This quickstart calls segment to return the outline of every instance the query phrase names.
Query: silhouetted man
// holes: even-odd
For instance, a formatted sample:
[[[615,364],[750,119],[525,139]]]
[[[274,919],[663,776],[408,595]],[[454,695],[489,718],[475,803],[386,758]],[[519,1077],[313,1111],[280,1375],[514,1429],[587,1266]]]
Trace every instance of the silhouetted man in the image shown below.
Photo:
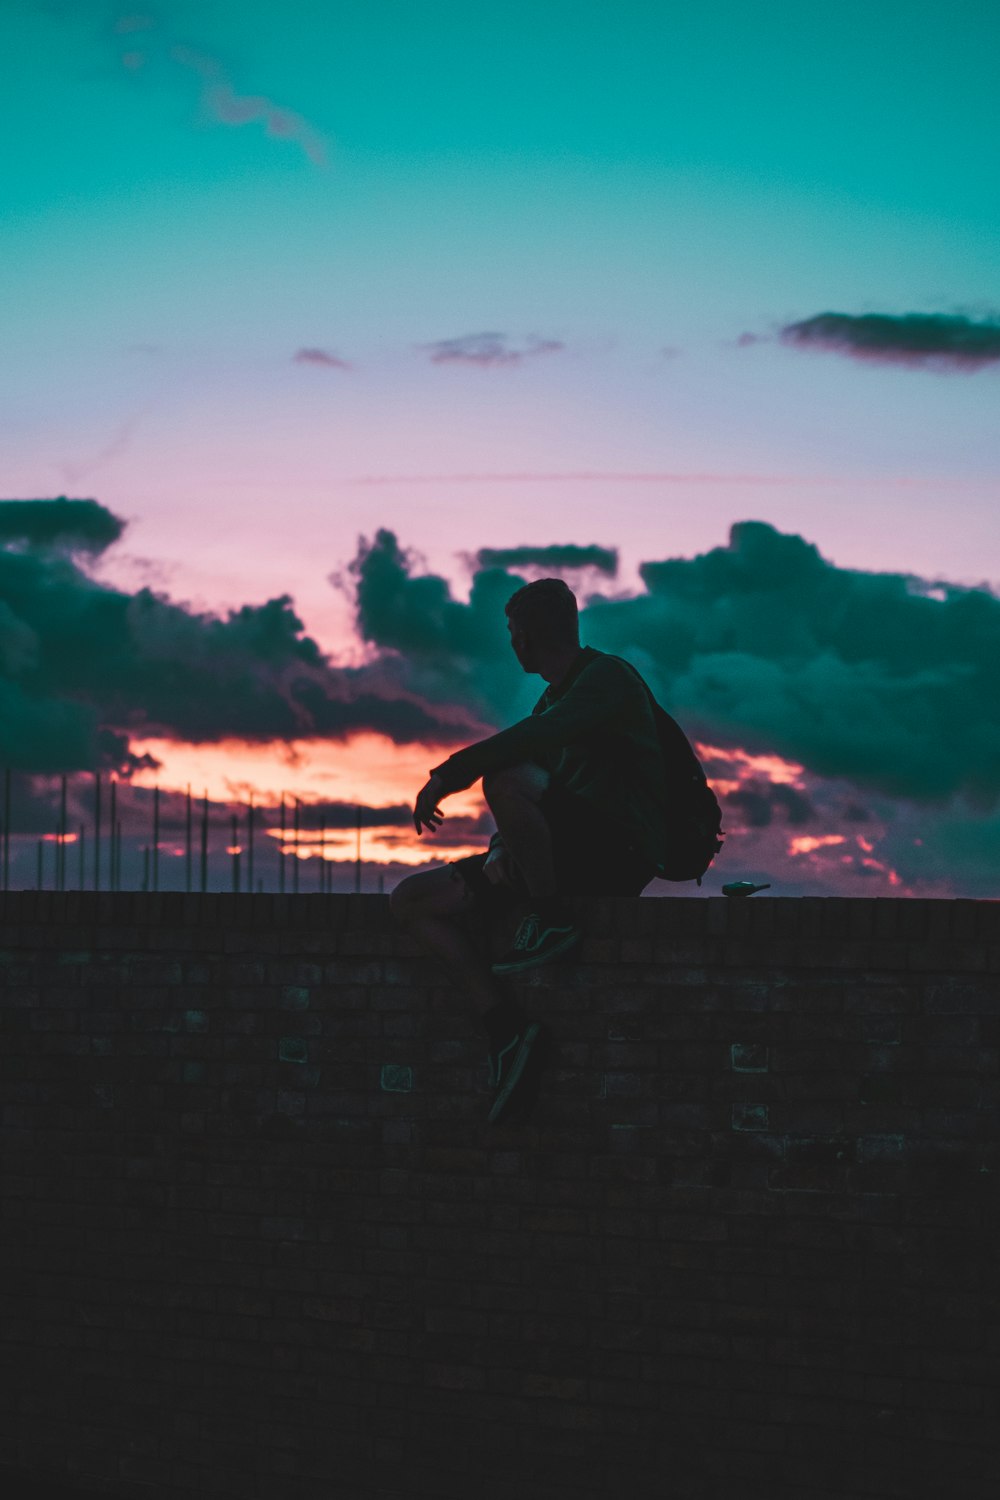
[[[489,1122],[499,1119],[514,1088],[537,1061],[548,1030],[529,1020],[496,979],[566,954],[582,937],[568,898],[575,896],[639,895],[655,874],[664,815],[663,761],[650,702],[641,677],[621,659],[580,645],[576,597],[561,579],[543,579],[520,588],[505,605],[512,647],[524,671],[541,675],[549,685],[527,719],[458,752],[433,769],[414,806],[414,827],[436,829],[443,817],[438,802],[483,777],[483,792],[498,827],[487,852],[404,878],[390,895],[390,910],[468,993],[482,1016],[490,1041],[491,1086],[498,1087]],[[513,901],[528,906],[510,951],[488,969],[461,924],[467,913],[509,907]]]

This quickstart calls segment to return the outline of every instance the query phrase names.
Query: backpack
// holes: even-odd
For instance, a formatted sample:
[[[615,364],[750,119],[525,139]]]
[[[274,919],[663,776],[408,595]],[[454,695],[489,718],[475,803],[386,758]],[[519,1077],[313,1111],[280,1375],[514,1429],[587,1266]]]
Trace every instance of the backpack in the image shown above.
[[[722,810],[695,752],[677,721],[657,702],[648,686],[631,664],[626,662],[642,683],[650,700],[665,768],[665,784],[667,796],[666,851],[656,870],[656,877],[673,882],[696,880],[698,885],[723,844],[721,824]]]

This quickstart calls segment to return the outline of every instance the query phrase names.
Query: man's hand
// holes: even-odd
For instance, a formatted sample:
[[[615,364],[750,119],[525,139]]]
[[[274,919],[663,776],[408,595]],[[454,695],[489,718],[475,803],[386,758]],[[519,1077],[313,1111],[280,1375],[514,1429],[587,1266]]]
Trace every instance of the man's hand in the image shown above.
[[[416,832],[420,835],[422,831],[422,825],[435,831],[443,818],[438,802],[442,794],[443,783],[439,776],[433,774],[418,794],[414,808],[414,821]]]

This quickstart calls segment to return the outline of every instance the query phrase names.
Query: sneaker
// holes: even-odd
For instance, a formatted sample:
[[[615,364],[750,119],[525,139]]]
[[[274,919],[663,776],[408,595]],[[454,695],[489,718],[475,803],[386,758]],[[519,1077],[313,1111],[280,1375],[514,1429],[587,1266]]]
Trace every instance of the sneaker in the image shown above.
[[[520,923],[512,949],[491,966],[493,974],[507,974],[522,971],[557,958],[574,946],[582,938],[582,930],[569,919],[561,921],[544,921],[537,913],[531,912]]]
[[[549,1035],[545,1023],[529,1022],[523,1031],[489,1053],[490,1075],[490,1086],[496,1089],[496,1096],[488,1117],[488,1123],[495,1123],[507,1112],[513,1098],[519,1108],[510,1108],[510,1113],[522,1113],[521,1106],[529,1106],[537,1094],[538,1074],[547,1054]]]

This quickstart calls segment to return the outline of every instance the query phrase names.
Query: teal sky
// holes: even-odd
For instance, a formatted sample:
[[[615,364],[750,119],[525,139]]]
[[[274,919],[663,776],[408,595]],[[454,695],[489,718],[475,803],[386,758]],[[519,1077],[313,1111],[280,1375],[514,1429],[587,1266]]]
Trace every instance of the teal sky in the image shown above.
[[[220,610],[291,593],[310,633],[344,663],[363,658],[351,610],[329,579],[382,526],[467,597],[466,556],[485,546],[596,544],[620,549],[619,592],[639,589],[639,564],[724,547],[732,523],[756,519],[806,538],[835,566],[1000,586],[994,523],[1000,498],[1000,267],[996,231],[1000,218],[1000,11],[990,3],[843,3],[835,12],[799,3],[436,3],[225,0],[132,7],[95,0],[6,0],[0,79],[7,149],[0,164],[4,240],[0,292],[6,356],[0,375],[0,480],[3,498],[93,497],[129,523],[124,539],[95,564],[95,576],[127,588],[149,581],[199,608]],[[826,313],[882,319],[880,358],[786,333]],[[914,319],[951,319],[935,359],[910,359],[903,338]],[[973,324],[997,349],[974,365],[957,358],[954,339]]]

